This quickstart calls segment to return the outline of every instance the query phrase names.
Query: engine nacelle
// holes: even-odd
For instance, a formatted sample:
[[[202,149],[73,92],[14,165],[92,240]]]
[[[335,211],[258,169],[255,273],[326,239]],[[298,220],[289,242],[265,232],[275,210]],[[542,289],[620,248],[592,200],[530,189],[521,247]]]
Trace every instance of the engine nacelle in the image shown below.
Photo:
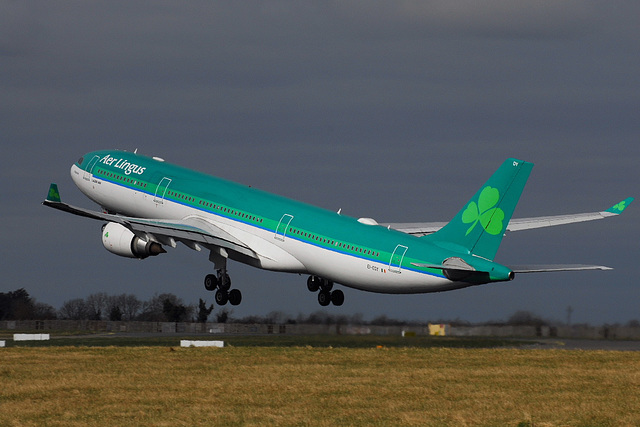
[[[166,253],[164,249],[159,243],[145,240],[140,238],[127,228],[120,224],[112,222],[103,225],[102,234],[102,242],[105,248],[110,252],[117,255],[125,257],[143,259],[149,256],[155,256],[161,253]]]

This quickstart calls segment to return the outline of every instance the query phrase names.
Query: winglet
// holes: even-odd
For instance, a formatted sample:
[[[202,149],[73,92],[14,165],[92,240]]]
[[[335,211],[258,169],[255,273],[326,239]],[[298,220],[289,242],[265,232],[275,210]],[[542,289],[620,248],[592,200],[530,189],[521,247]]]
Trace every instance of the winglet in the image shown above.
[[[605,211],[606,212],[614,214],[621,214],[629,205],[634,199],[633,197],[630,197],[616,204],[610,208]]]
[[[48,194],[45,200],[47,201],[54,202],[61,202],[61,200],[57,184],[53,183],[51,183]]]

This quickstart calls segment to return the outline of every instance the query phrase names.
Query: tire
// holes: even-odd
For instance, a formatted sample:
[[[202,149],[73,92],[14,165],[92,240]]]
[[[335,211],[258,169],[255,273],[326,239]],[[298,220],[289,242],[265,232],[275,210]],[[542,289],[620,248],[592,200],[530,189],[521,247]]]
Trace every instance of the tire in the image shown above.
[[[218,284],[218,280],[215,274],[207,274],[204,280],[204,286],[207,291],[213,291],[217,288]]]
[[[228,300],[231,305],[236,306],[240,304],[242,300],[242,295],[239,289],[234,289],[229,292],[228,296]]]
[[[317,292],[320,286],[320,284],[321,280],[316,276],[310,276],[307,281],[307,286],[309,291],[312,292]]]
[[[331,301],[331,294],[328,292],[323,290],[318,293],[318,301],[320,305],[324,307],[329,305]]]
[[[217,305],[223,306],[227,304],[229,297],[228,291],[219,289],[215,294],[215,301]]]
[[[331,294],[331,301],[333,305],[337,306],[341,306],[344,302],[344,295],[342,291],[340,290],[334,290]]]

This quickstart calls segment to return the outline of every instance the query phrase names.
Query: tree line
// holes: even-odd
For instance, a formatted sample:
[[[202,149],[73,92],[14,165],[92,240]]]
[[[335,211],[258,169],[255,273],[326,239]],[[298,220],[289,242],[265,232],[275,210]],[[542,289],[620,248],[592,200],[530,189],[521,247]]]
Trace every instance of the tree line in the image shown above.
[[[186,304],[182,299],[171,293],[156,294],[145,302],[132,294],[109,295],[102,292],[92,294],[84,298],[66,300],[58,310],[48,304],[38,302],[23,288],[15,291],[0,293],[0,320],[98,320],[121,321],[184,322],[204,322],[255,324],[327,324],[393,326],[423,326],[429,323],[440,323],[455,326],[472,326],[472,323],[458,319],[440,319],[427,321],[414,321],[394,319],[384,315],[380,315],[367,322],[361,313],[349,314],[331,314],[321,310],[306,314],[299,313],[296,317],[281,311],[274,311],[265,315],[252,315],[239,318],[233,317],[233,312],[227,308],[223,308],[211,316],[214,309],[213,304],[207,305],[206,300],[200,299],[198,304]],[[550,326],[562,324],[561,322],[545,319],[529,311],[519,310],[514,313],[505,321],[488,321],[480,324],[496,326],[504,325],[527,326]],[[640,327],[639,320],[630,320],[625,326]]]
[[[169,293],[157,294],[145,302],[132,294],[109,295],[101,292],[92,294],[84,298],[76,298],[65,301],[58,311],[51,305],[38,302],[27,293],[26,289],[22,288],[15,291],[0,294],[0,320],[99,320],[122,321],[159,321],[178,322],[191,321],[206,322],[213,309],[213,305],[206,306],[206,301],[200,299],[198,306],[185,304],[183,300],[175,295]]]
[[[170,293],[156,294],[148,300],[142,301],[132,294],[109,295],[101,292],[92,294],[84,298],[77,298],[65,301],[58,311],[58,319],[85,320],[136,321],[169,322],[206,322],[213,309],[213,305],[206,306],[206,301],[199,299],[199,305],[187,304],[179,297]]]
[[[207,322],[214,308],[212,304],[207,306],[206,301],[199,299],[198,305],[186,304],[182,299],[171,293],[156,294],[147,301],[142,301],[132,294],[109,295],[102,292],[92,294],[84,298],[76,298],[65,301],[58,310],[47,304],[37,303],[23,288],[13,292],[0,293],[0,320],[94,320],[127,321],[186,322]],[[290,315],[281,311],[274,311],[263,316],[253,315],[237,318],[232,317],[232,311],[223,307],[211,320],[218,323],[273,324],[340,324],[394,326],[406,326],[424,324],[424,322],[415,322],[394,319],[382,314],[370,321],[365,321],[362,314],[338,315],[330,314],[321,310],[307,314]]]
[[[142,301],[132,294],[109,295],[102,292],[92,294],[84,298],[76,298],[65,301],[58,310],[47,304],[37,303],[24,288],[12,292],[0,293],[0,320],[91,320],[181,322],[207,322],[214,308],[212,304],[208,305],[200,298],[198,305],[186,304],[182,299],[171,293],[156,294],[147,301]],[[349,315],[339,314],[330,314],[321,310],[306,314],[299,313],[296,317],[278,310],[264,315],[252,315],[234,319],[229,308],[223,308],[213,315],[211,321],[219,323],[270,324],[335,324],[401,326],[424,325],[425,322],[400,320],[381,315],[369,321],[365,321],[362,314],[358,313]],[[452,323],[443,321],[437,323]]]
[[[15,291],[4,293],[0,293],[0,320],[41,320],[56,319],[57,315],[56,310],[50,305],[36,302],[23,287]]]

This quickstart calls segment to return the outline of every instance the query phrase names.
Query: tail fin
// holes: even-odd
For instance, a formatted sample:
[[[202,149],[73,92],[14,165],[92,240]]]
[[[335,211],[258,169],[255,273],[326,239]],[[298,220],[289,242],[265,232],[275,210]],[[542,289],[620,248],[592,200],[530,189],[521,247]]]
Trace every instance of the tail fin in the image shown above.
[[[432,241],[436,244],[447,248],[473,254],[490,260],[494,258],[533,166],[534,164],[515,159],[507,159],[465,206],[445,227],[435,233],[422,237]]]

